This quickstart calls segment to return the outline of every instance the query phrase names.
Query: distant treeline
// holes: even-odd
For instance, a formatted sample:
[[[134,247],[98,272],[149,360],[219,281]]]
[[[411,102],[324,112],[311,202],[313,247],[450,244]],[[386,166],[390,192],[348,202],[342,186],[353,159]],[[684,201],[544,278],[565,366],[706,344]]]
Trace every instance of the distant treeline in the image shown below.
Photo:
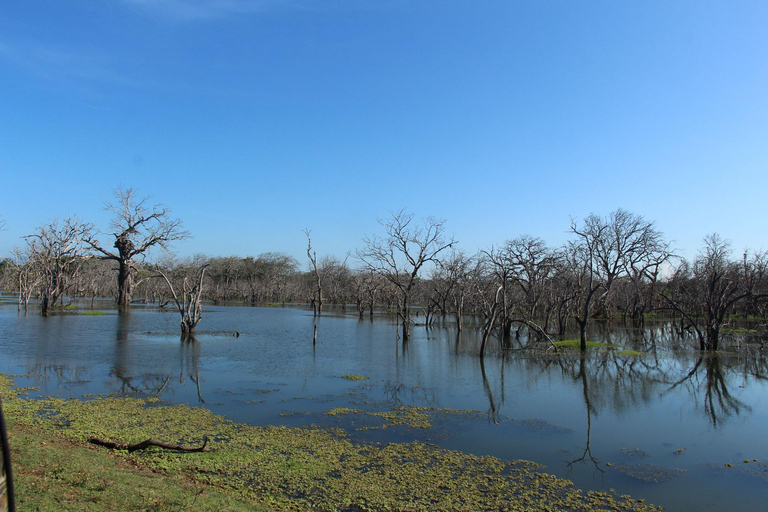
[[[407,339],[415,305],[428,324],[439,318],[454,322],[460,330],[464,316],[475,315],[482,319],[484,340],[491,332],[510,337],[521,325],[541,336],[561,334],[577,329],[586,348],[586,324],[595,317],[618,318],[640,326],[648,314],[676,316],[681,328],[695,333],[702,350],[718,350],[721,331],[734,316],[753,317],[765,323],[768,319],[768,253],[748,251],[734,259],[728,242],[715,234],[707,236],[698,255],[690,261],[675,255],[661,233],[645,218],[620,209],[604,217],[592,214],[580,222],[571,221],[572,239],[562,247],[550,247],[536,236],[522,236],[471,255],[457,248],[457,242],[445,235],[444,220],[417,219],[402,210],[379,222],[383,234],[364,238],[362,248],[344,258],[316,253],[307,230],[307,260],[302,263],[285,253],[271,252],[254,257],[211,257],[200,255],[179,262],[169,252],[155,264],[141,261],[147,249],[189,236],[161,205],[150,208],[136,198],[132,190],[117,189],[112,228],[113,245],[100,243],[92,226],[73,219],[49,224],[24,239],[27,246],[0,262],[0,285],[4,291],[18,291],[20,309],[34,299],[42,304],[43,314],[65,297],[115,297],[122,306],[134,301],[163,302],[171,299],[169,283],[182,295],[187,284],[203,276],[202,299],[219,303],[257,304],[298,302],[310,304],[318,315],[326,303],[353,308],[363,317],[382,307],[397,311],[403,326],[403,339]],[[170,280],[159,279],[160,271]]]

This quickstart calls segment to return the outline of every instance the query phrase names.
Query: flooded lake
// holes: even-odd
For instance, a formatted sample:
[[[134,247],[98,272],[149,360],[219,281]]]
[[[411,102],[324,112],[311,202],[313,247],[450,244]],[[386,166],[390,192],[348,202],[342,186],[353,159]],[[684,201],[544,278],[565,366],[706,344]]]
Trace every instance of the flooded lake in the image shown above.
[[[177,313],[138,305],[127,314],[114,311],[111,300],[95,304],[103,314],[83,314],[90,309],[43,318],[34,313],[18,314],[15,304],[0,305],[0,372],[17,375],[17,386],[37,386],[38,394],[77,398],[95,394],[157,396],[168,402],[201,405],[234,421],[256,424],[341,426],[360,442],[426,441],[446,448],[507,459],[529,459],[546,465],[548,472],[574,481],[577,487],[628,494],[671,510],[758,510],[768,502],[767,395],[768,366],[761,358],[744,352],[701,358],[690,344],[670,343],[670,324],[649,322],[644,330],[607,329],[597,323],[589,339],[616,343],[619,349],[590,350],[584,359],[577,350],[554,356],[539,350],[524,350],[525,337],[502,350],[497,340],[483,361],[478,356],[478,333],[469,327],[460,335],[451,326],[415,326],[407,346],[398,339],[394,317],[358,318],[351,310],[330,312],[317,319],[303,308],[205,307],[196,343],[180,342]],[[371,413],[396,411],[404,420],[387,422]],[[429,418],[430,428],[406,417],[414,411]],[[368,377],[357,382],[343,377],[352,375]],[[312,343],[315,322],[318,328],[317,346]]]

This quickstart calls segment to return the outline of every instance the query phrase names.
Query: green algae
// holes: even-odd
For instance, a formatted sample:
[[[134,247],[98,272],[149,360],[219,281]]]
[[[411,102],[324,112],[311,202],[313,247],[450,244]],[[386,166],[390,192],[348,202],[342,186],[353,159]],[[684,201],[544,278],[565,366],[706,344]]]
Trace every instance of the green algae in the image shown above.
[[[340,378],[352,381],[368,380],[370,378],[369,377],[361,375],[352,374],[348,374],[346,375],[342,375]]]
[[[642,481],[650,483],[658,483],[667,481],[684,476],[685,470],[674,468],[670,468],[644,463],[645,464],[623,465],[618,465],[614,466],[615,469],[629,476]]]
[[[353,444],[342,429],[294,428],[273,426],[257,427],[234,423],[205,409],[180,405],[167,405],[134,398],[100,398],[84,401],[49,398],[34,400],[22,398],[12,389],[10,378],[0,375],[0,389],[7,417],[14,425],[38,429],[50,436],[82,441],[95,437],[125,443],[134,443],[150,438],[169,443],[198,446],[207,435],[210,452],[178,453],[154,448],[130,453],[118,450],[113,453],[133,464],[170,475],[194,479],[270,509],[289,510],[593,510],[661,510],[631,498],[610,493],[583,492],[574,488],[571,482],[542,472],[543,466],[527,461],[505,461],[489,456],[482,457],[444,449],[425,443]],[[388,424],[419,425],[432,411],[428,408],[413,407],[365,414],[381,418]],[[334,409],[335,414],[360,414],[356,409]]]

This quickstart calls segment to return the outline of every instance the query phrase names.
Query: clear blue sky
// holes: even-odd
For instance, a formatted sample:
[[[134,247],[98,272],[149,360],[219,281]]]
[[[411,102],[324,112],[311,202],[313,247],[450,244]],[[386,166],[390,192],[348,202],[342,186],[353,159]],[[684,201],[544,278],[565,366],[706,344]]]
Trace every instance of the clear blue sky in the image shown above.
[[[318,253],[341,255],[362,246],[362,237],[382,232],[376,221],[401,208],[446,219],[448,229],[469,254],[525,233],[539,236],[555,247],[567,240],[570,217],[580,219],[592,212],[603,215],[621,207],[650,219],[688,257],[694,256],[704,235],[715,232],[732,241],[737,255],[745,248],[768,250],[768,1],[537,1],[192,0],[48,1],[26,0],[0,4],[0,215],[7,227],[0,234],[0,257],[24,243],[20,237],[57,217],[76,215],[107,230],[109,216],[103,209],[116,186],[133,187],[170,207],[195,238],[176,245],[179,254],[254,255],[269,251],[285,251],[305,263],[303,228],[311,228]]]

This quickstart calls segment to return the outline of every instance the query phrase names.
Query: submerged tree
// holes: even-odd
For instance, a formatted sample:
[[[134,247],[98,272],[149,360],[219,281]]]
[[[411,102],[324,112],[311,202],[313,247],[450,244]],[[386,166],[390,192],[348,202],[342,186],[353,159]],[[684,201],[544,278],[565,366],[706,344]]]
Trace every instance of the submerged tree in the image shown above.
[[[692,264],[683,259],[676,269],[666,289],[661,294],[664,300],[683,317],[688,327],[693,329],[698,337],[700,350],[718,351],[721,329],[726,322],[735,305],[748,298],[756,299],[765,298],[764,294],[756,293],[756,288],[761,282],[754,277],[761,272],[761,266],[745,257],[741,263],[730,259],[731,250],[729,242],[723,239],[716,233],[704,238],[704,247]]]
[[[204,276],[209,263],[198,258],[199,260],[188,265],[180,265],[173,269],[176,275],[177,287],[173,283],[173,275],[158,269],[154,271],[165,281],[172,296],[177,309],[181,317],[180,322],[182,338],[194,336],[195,329],[202,318],[202,307],[201,300],[204,284]]]
[[[445,239],[444,221],[429,217],[424,220],[422,226],[414,223],[414,215],[402,210],[392,214],[390,219],[378,221],[386,230],[386,237],[363,238],[366,248],[358,252],[358,256],[368,270],[379,274],[398,289],[398,314],[402,324],[402,341],[407,341],[410,336],[410,305],[412,293],[420,272],[424,265],[437,262],[440,254],[445,250],[454,246],[456,242],[453,238]]]
[[[130,304],[133,288],[136,259],[145,255],[153,246],[167,249],[169,243],[187,238],[191,235],[182,229],[181,220],[170,218],[170,211],[160,203],[150,207],[147,203],[148,197],[138,199],[135,189],[118,187],[114,192],[115,202],[107,206],[106,210],[114,214],[110,227],[113,231],[114,241],[112,250],[93,236],[86,237],[86,242],[100,254],[100,258],[116,261],[118,265],[117,289],[117,301],[119,306],[126,306]]]
[[[647,259],[654,262],[668,258],[668,250],[661,233],[655,229],[653,222],[647,221],[641,216],[619,209],[606,218],[591,214],[579,225],[572,219],[570,231],[577,236],[567,247],[568,258],[573,264],[573,269],[578,279],[579,298],[579,308],[574,317],[580,329],[580,345],[582,350],[586,349],[586,328],[596,299],[604,299],[610,291],[613,284],[620,277],[630,275],[632,268],[638,266],[640,261]],[[662,259],[659,254],[665,255]]]
[[[51,308],[64,294],[71,281],[78,272],[86,258],[86,249],[84,241],[89,235],[90,226],[75,218],[67,218],[60,224],[57,219],[48,225],[39,227],[36,233],[25,237],[27,244],[26,255],[35,279],[40,296],[41,310],[42,315],[47,316]]]
[[[307,238],[308,243],[307,248],[307,255],[310,261],[311,269],[314,275],[314,279],[316,284],[316,289],[313,294],[312,301],[314,317],[322,313],[323,298],[322,300],[323,293],[322,280],[317,261],[317,253],[312,248],[312,244],[309,230],[305,228],[304,232]]]

